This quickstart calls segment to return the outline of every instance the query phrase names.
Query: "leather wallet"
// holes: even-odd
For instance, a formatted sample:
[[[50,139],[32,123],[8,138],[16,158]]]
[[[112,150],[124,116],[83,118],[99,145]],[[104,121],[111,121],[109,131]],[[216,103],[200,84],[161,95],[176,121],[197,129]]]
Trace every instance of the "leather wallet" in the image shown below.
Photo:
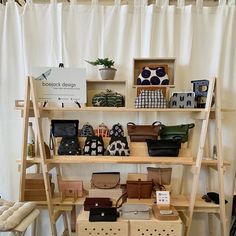
[[[107,208],[112,207],[112,202],[110,198],[89,198],[87,197],[84,202],[84,209],[85,211],[89,211],[92,208]]]
[[[89,221],[92,222],[97,222],[95,221],[102,222],[106,221],[108,222],[112,222],[117,221],[117,217],[119,217],[119,213],[117,212],[117,208],[113,207],[111,208],[91,208],[90,210],[89,217]]]
[[[127,219],[135,219],[146,220],[150,219],[150,210],[148,205],[144,204],[132,204],[124,203],[122,206],[122,211],[121,209],[122,214],[122,218]]]

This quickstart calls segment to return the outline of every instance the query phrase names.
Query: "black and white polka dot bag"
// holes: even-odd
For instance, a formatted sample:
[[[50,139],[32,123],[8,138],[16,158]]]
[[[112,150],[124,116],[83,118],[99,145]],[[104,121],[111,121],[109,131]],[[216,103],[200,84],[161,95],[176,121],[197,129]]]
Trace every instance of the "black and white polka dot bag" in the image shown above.
[[[169,78],[166,70],[164,66],[155,67],[155,68],[150,67],[146,66],[148,67],[144,67],[142,71],[139,75],[137,79],[137,85],[169,85]]]
[[[108,146],[106,152],[105,150],[105,155],[110,156],[129,156],[130,154],[129,146],[128,145],[127,138],[125,137],[111,137],[111,139]]]
[[[109,136],[112,137],[123,137],[124,135],[124,131],[122,125],[119,123],[113,125],[111,130],[110,131]]]
[[[97,156],[105,154],[104,153],[104,144],[103,140],[101,136],[88,136],[85,141],[84,147],[83,150],[83,155]]]

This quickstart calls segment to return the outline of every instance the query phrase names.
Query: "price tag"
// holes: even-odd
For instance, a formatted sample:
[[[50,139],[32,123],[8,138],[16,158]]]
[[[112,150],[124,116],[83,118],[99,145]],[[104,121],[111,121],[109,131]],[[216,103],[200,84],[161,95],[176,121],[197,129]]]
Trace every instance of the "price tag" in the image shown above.
[[[156,204],[159,205],[170,205],[170,195],[169,191],[156,191]]]

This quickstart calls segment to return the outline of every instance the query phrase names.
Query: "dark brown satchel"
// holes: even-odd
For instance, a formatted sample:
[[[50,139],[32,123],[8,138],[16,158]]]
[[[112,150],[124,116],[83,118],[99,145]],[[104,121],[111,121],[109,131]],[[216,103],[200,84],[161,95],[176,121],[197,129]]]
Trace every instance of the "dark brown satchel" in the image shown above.
[[[107,208],[112,207],[112,202],[110,198],[86,198],[84,202],[84,210],[87,211],[88,211],[92,208]]]
[[[127,123],[127,125],[128,135],[130,136],[130,140],[134,142],[146,142],[146,139],[157,139],[158,137],[161,126],[161,122],[157,121],[150,125],[137,125],[131,122]]]
[[[128,181],[126,182],[127,186],[127,194],[128,198],[146,199],[151,198],[153,186],[153,182],[151,181],[141,181],[140,179],[137,181]]]

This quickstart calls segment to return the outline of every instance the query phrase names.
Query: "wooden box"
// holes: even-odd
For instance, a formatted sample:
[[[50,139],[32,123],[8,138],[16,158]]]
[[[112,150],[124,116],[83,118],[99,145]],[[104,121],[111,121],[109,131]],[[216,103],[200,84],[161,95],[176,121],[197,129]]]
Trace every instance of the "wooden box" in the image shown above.
[[[25,183],[24,200],[27,201],[46,201],[46,194],[43,175],[42,173],[28,173],[26,174]],[[54,183],[51,183],[51,193],[53,196],[55,187]],[[52,177],[50,173],[50,183]]]
[[[102,92],[106,92],[107,89],[117,92],[123,95],[125,99],[125,107],[127,107],[127,96],[126,85],[126,81],[122,80],[87,80],[87,102],[86,106],[89,107],[93,107],[92,100],[93,96]]]
[[[45,201],[47,200],[46,196],[46,192],[45,189],[25,189],[24,194],[24,200],[27,201]],[[54,191],[55,187],[54,183],[51,183],[51,192],[52,196],[54,195]]]
[[[115,222],[89,222],[88,218],[89,216],[89,212],[83,211],[82,211],[77,218],[77,222],[76,233],[77,236],[113,236],[111,235],[120,236],[127,236],[129,235],[128,228],[128,220],[123,220],[120,218]]]
[[[134,58],[133,65],[133,85],[136,86],[137,86],[137,79],[144,67],[158,67],[160,66],[165,68],[165,72],[166,71],[169,78],[169,84],[168,86],[172,87],[174,86],[175,62],[175,58]]]
[[[61,200],[65,200],[63,199],[67,197],[72,198],[74,198],[75,201],[78,197],[82,197],[83,195],[83,182],[79,180],[59,180],[59,189],[61,193]]]
[[[130,232],[129,236],[151,236],[149,235],[158,236],[167,236],[165,235],[172,236],[182,236],[183,234],[183,225],[181,220],[169,221],[162,221],[155,219],[153,215],[152,215],[150,220],[130,220],[129,222]]]

